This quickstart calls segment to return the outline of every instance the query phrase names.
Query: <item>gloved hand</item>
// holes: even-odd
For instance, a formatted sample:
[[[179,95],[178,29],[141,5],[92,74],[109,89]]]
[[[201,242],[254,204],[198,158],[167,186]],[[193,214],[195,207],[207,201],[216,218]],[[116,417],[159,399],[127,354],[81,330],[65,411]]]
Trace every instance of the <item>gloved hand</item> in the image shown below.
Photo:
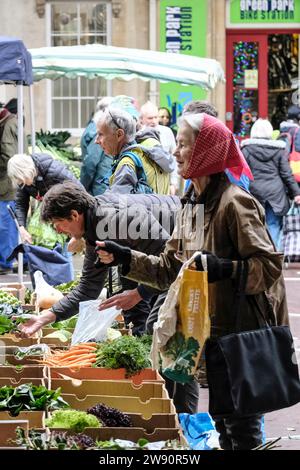
[[[125,247],[111,241],[107,241],[103,242],[96,242],[97,245],[95,249],[99,258],[96,262],[94,266],[101,267],[105,265],[108,266],[113,266],[121,264],[123,265],[123,268],[128,268],[131,262],[131,250],[129,247]],[[129,269],[127,269],[128,273]]]
[[[220,258],[213,254],[207,251],[203,251],[201,252],[207,256],[207,260],[208,282],[210,283],[230,278],[233,272],[233,264],[232,260]],[[197,255],[195,258],[196,269],[200,271],[205,271],[201,261],[201,255]]]

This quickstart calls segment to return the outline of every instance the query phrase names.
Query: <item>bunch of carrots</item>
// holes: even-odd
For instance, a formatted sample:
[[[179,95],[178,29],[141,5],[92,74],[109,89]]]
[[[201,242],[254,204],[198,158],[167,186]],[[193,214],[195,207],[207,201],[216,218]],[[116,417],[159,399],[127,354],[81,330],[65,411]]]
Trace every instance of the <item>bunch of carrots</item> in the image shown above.
[[[43,364],[51,366],[72,367],[91,367],[96,361],[97,343],[93,342],[89,342],[87,343],[83,343],[73,346],[67,351],[57,351],[47,356],[45,360],[42,360]]]

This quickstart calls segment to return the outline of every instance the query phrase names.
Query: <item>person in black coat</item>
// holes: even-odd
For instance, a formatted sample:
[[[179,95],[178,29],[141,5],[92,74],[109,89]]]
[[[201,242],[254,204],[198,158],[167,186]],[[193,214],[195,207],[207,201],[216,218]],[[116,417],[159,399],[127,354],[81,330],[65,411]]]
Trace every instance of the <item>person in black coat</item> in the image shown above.
[[[57,160],[54,160],[49,154],[35,154],[31,155],[21,154],[16,154],[9,160],[8,164],[7,173],[13,184],[17,188],[16,197],[16,216],[19,224],[21,237],[23,242],[32,243],[31,236],[26,229],[27,216],[31,197],[37,200],[41,200],[48,190],[57,183],[61,183],[67,180],[75,182],[80,183],[64,164]]]
[[[241,148],[254,176],[254,180],[250,182],[250,191],[255,198],[262,204],[265,209],[267,226],[277,249],[280,247],[280,238],[283,216],[286,215],[290,207],[290,198],[300,205],[300,190],[292,174],[285,152],[285,142],[278,140],[272,140],[273,127],[268,120],[258,119],[252,127],[250,137],[252,138],[242,141]]]

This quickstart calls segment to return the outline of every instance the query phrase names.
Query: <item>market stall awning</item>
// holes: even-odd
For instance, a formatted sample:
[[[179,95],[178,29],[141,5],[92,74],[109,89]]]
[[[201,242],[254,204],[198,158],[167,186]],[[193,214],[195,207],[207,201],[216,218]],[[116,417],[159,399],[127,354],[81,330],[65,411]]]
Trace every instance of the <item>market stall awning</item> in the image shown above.
[[[0,82],[7,83],[15,83],[25,85],[29,85],[33,83],[32,72],[31,57],[24,44],[20,39],[0,36]]]
[[[215,60],[180,54],[175,54],[137,49],[133,49],[101,45],[87,45],[85,46],[66,46],[31,49],[34,80],[40,80],[44,78],[55,79],[62,77],[73,78],[80,76],[90,78],[102,77],[110,80],[116,78],[127,80],[138,78],[145,80],[157,79],[163,82],[177,82],[187,85],[195,85],[212,90],[219,80],[224,80],[224,73],[220,64]]]

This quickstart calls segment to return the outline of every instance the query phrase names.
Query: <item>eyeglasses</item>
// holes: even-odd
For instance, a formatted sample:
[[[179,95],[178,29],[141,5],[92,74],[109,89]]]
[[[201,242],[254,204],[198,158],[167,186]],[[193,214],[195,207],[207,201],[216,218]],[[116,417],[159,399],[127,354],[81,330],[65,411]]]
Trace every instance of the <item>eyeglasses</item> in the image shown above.
[[[117,123],[116,119],[115,119],[110,111],[108,111],[108,112],[110,116],[112,121],[117,128],[117,129],[121,129],[123,130],[121,126]]]

